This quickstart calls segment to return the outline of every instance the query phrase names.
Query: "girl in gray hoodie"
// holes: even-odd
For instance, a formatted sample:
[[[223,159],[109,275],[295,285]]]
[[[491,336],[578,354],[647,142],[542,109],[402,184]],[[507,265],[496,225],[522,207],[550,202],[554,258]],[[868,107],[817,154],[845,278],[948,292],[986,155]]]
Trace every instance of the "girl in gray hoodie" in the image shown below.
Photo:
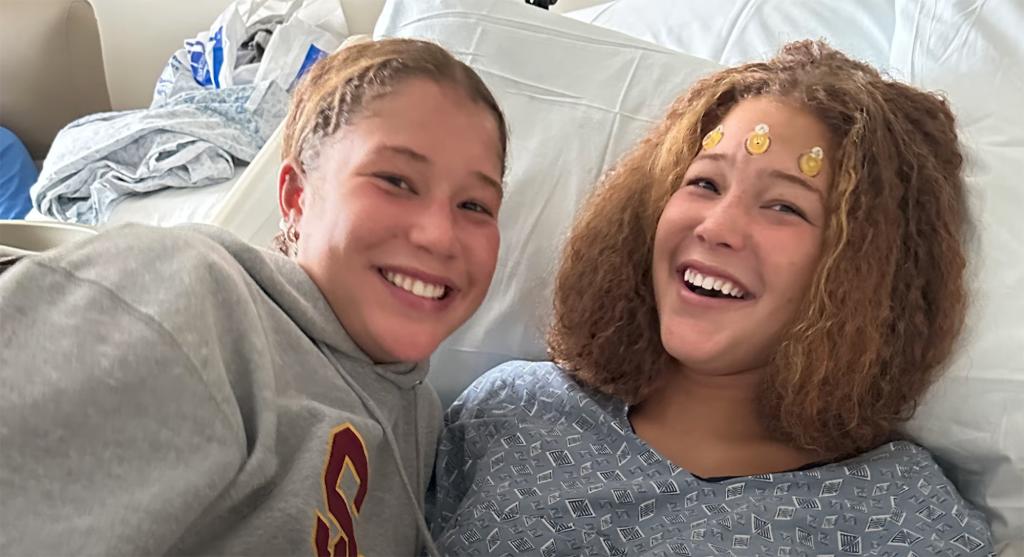
[[[438,46],[406,39],[354,44],[316,64],[297,88],[286,123],[278,192],[283,224],[276,253],[252,247],[221,230],[196,226],[168,229],[126,225],[64,248],[22,259],[0,275],[0,555],[235,555],[398,556],[433,550],[420,511],[435,453],[440,413],[438,398],[424,381],[429,354],[475,311],[484,298],[495,267],[506,144],[505,120],[480,77]]]

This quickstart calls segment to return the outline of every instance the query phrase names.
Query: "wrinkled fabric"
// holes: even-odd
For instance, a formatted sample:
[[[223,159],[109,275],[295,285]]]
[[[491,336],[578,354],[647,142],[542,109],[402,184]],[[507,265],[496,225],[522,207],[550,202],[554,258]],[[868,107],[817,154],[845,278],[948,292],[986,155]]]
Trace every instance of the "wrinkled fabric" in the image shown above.
[[[38,181],[31,189],[32,204],[40,213],[64,221],[92,224],[104,223],[117,201],[126,196],[170,188],[200,187],[228,180],[234,176],[236,162],[246,163],[253,158],[287,112],[288,94],[272,81],[256,85],[242,85],[219,90],[197,88],[179,93],[145,110],[103,113],[85,117],[67,126],[56,137]]]
[[[479,378],[449,410],[438,451],[435,475],[436,499],[431,512],[437,546],[443,555],[644,556],[770,555],[805,556],[836,555],[941,555],[949,557],[995,555],[985,516],[966,502],[927,451],[909,441],[892,442],[847,460],[785,472],[732,478],[702,479],[666,459],[633,432],[624,401],[583,388],[552,363],[516,361],[504,365]]]

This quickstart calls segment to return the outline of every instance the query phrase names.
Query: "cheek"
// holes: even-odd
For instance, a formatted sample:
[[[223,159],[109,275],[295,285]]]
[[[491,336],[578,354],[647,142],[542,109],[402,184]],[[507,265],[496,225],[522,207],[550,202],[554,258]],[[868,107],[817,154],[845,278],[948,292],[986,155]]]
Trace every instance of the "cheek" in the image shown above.
[[[671,250],[672,239],[682,238],[686,216],[684,211],[685,207],[679,200],[680,196],[672,196],[661,215],[657,220],[657,225],[654,229],[654,259],[657,260],[665,256]]]
[[[467,257],[468,273],[483,285],[485,291],[493,276],[500,247],[500,234],[497,224],[487,224],[489,225],[467,227],[463,234],[463,243]]]
[[[806,236],[791,238],[785,243],[785,247],[775,249],[779,258],[776,262],[774,274],[783,285],[787,295],[786,303],[791,303],[794,307],[800,304],[810,289],[822,252],[820,235]]]

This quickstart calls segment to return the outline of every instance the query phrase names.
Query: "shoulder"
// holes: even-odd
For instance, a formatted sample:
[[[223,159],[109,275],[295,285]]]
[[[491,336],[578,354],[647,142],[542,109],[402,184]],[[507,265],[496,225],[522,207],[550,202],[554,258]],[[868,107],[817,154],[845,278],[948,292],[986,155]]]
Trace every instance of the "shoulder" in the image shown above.
[[[475,381],[454,403],[446,416],[446,423],[465,422],[483,419],[496,419],[509,418],[521,423],[528,421],[542,422],[554,426],[565,421],[568,417],[583,414],[592,415],[592,419],[599,420],[607,414],[617,414],[616,408],[624,404],[613,397],[595,392],[578,383],[554,362],[510,361],[492,369]]]
[[[517,361],[504,363],[490,370],[478,379],[464,392],[463,397],[476,400],[491,399],[499,401],[516,398],[527,393],[535,393],[539,391],[564,389],[571,381],[557,365],[551,362]]]
[[[553,362],[517,361],[510,361],[491,369],[470,385],[460,397],[464,403],[478,405],[520,404],[524,398],[538,398],[546,400],[563,394],[568,390],[575,391],[580,387]]]
[[[892,509],[888,526],[897,538],[906,537],[912,539],[925,531],[942,532],[944,551],[952,555],[970,553],[986,547],[991,552],[992,545],[990,528],[985,515],[963,498],[954,484],[930,452],[918,445],[908,441],[894,441],[841,463],[845,476],[859,478],[874,486],[870,496],[886,494]]]
[[[540,404],[549,403],[553,399],[564,395],[568,388],[579,388],[554,362],[510,361],[493,368],[480,377],[467,388],[451,407],[448,417],[449,421],[470,419],[484,415],[507,414],[523,410],[529,413]]]
[[[136,224],[127,224],[105,230],[95,237],[52,252],[46,258],[74,272],[86,270],[96,266],[114,268],[134,267],[139,273],[146,273],[152,269],[204,267],[227,263],[228,250],[224,244],[232,242],[230,234],[214,227],[195,225],[167,228]]]
[[[913,442],[900,440],[887,443],[867,452],[849,459],[840,463],[848,475],[869,477],[875,475],[890,477],[901,482],[912,482],[929,491],[934,488],[956,494],[956,490],[930,452]]]
[[[224,282],[233,283],[247,274],[234,252],[238,250],[261,251],[214,227],[196,225],[168,228],[130,224],[109,229],[93,238],[66,246],[40,256],[39,262],[64,271],[78,279],[107,287],[131,302],[142,298],[180,296],[192,301],[206,293],[214,294],[225,291]]]
[[[826,468],[841,470],[844,476],[875,482],[890,481],[880,485],[892,487],[891,497],[894,504],[901,500],[915,500],[919,496],[928,499],[939,493],[942,499],[957,502],[963,501],[953,483],[945,474],[930,452],[919,445],[908,441],[893,441],[862,454]]]

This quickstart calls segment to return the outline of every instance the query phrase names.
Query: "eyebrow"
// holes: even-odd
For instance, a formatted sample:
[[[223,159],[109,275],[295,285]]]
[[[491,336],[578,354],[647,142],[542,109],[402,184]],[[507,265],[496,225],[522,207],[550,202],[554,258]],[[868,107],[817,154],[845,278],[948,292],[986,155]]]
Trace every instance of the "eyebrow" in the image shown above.
[[[431,164],[429,157],[413,149],[407,147],[395,145],[384,145],[375,149],[375,152],[386,152],[410,159],[415,163],[429,165]],[[480,180],[497,191],[498,195],[504,198],[504,190],[501,183],[482,171],[477,170],[472,172],[476,178]]]
[[[771,170],[766,174],[770,177],[789,182],[799,186],[814,193],[820,198],[824,199],[824,194],[820,189],[815,187],[810,183],[797,175],[778,170]]]
[[[799,186],[812,192],[824,200],[824,194],[820,189],[815,187],[809,182],[799,176],[780,170],[774,169],[766,173],[768,177],[785,181]],[[731,162],[732,156],[721,153],[710,153],[702,152],[695,157],[694,162],[702,159],[723,162]]]

